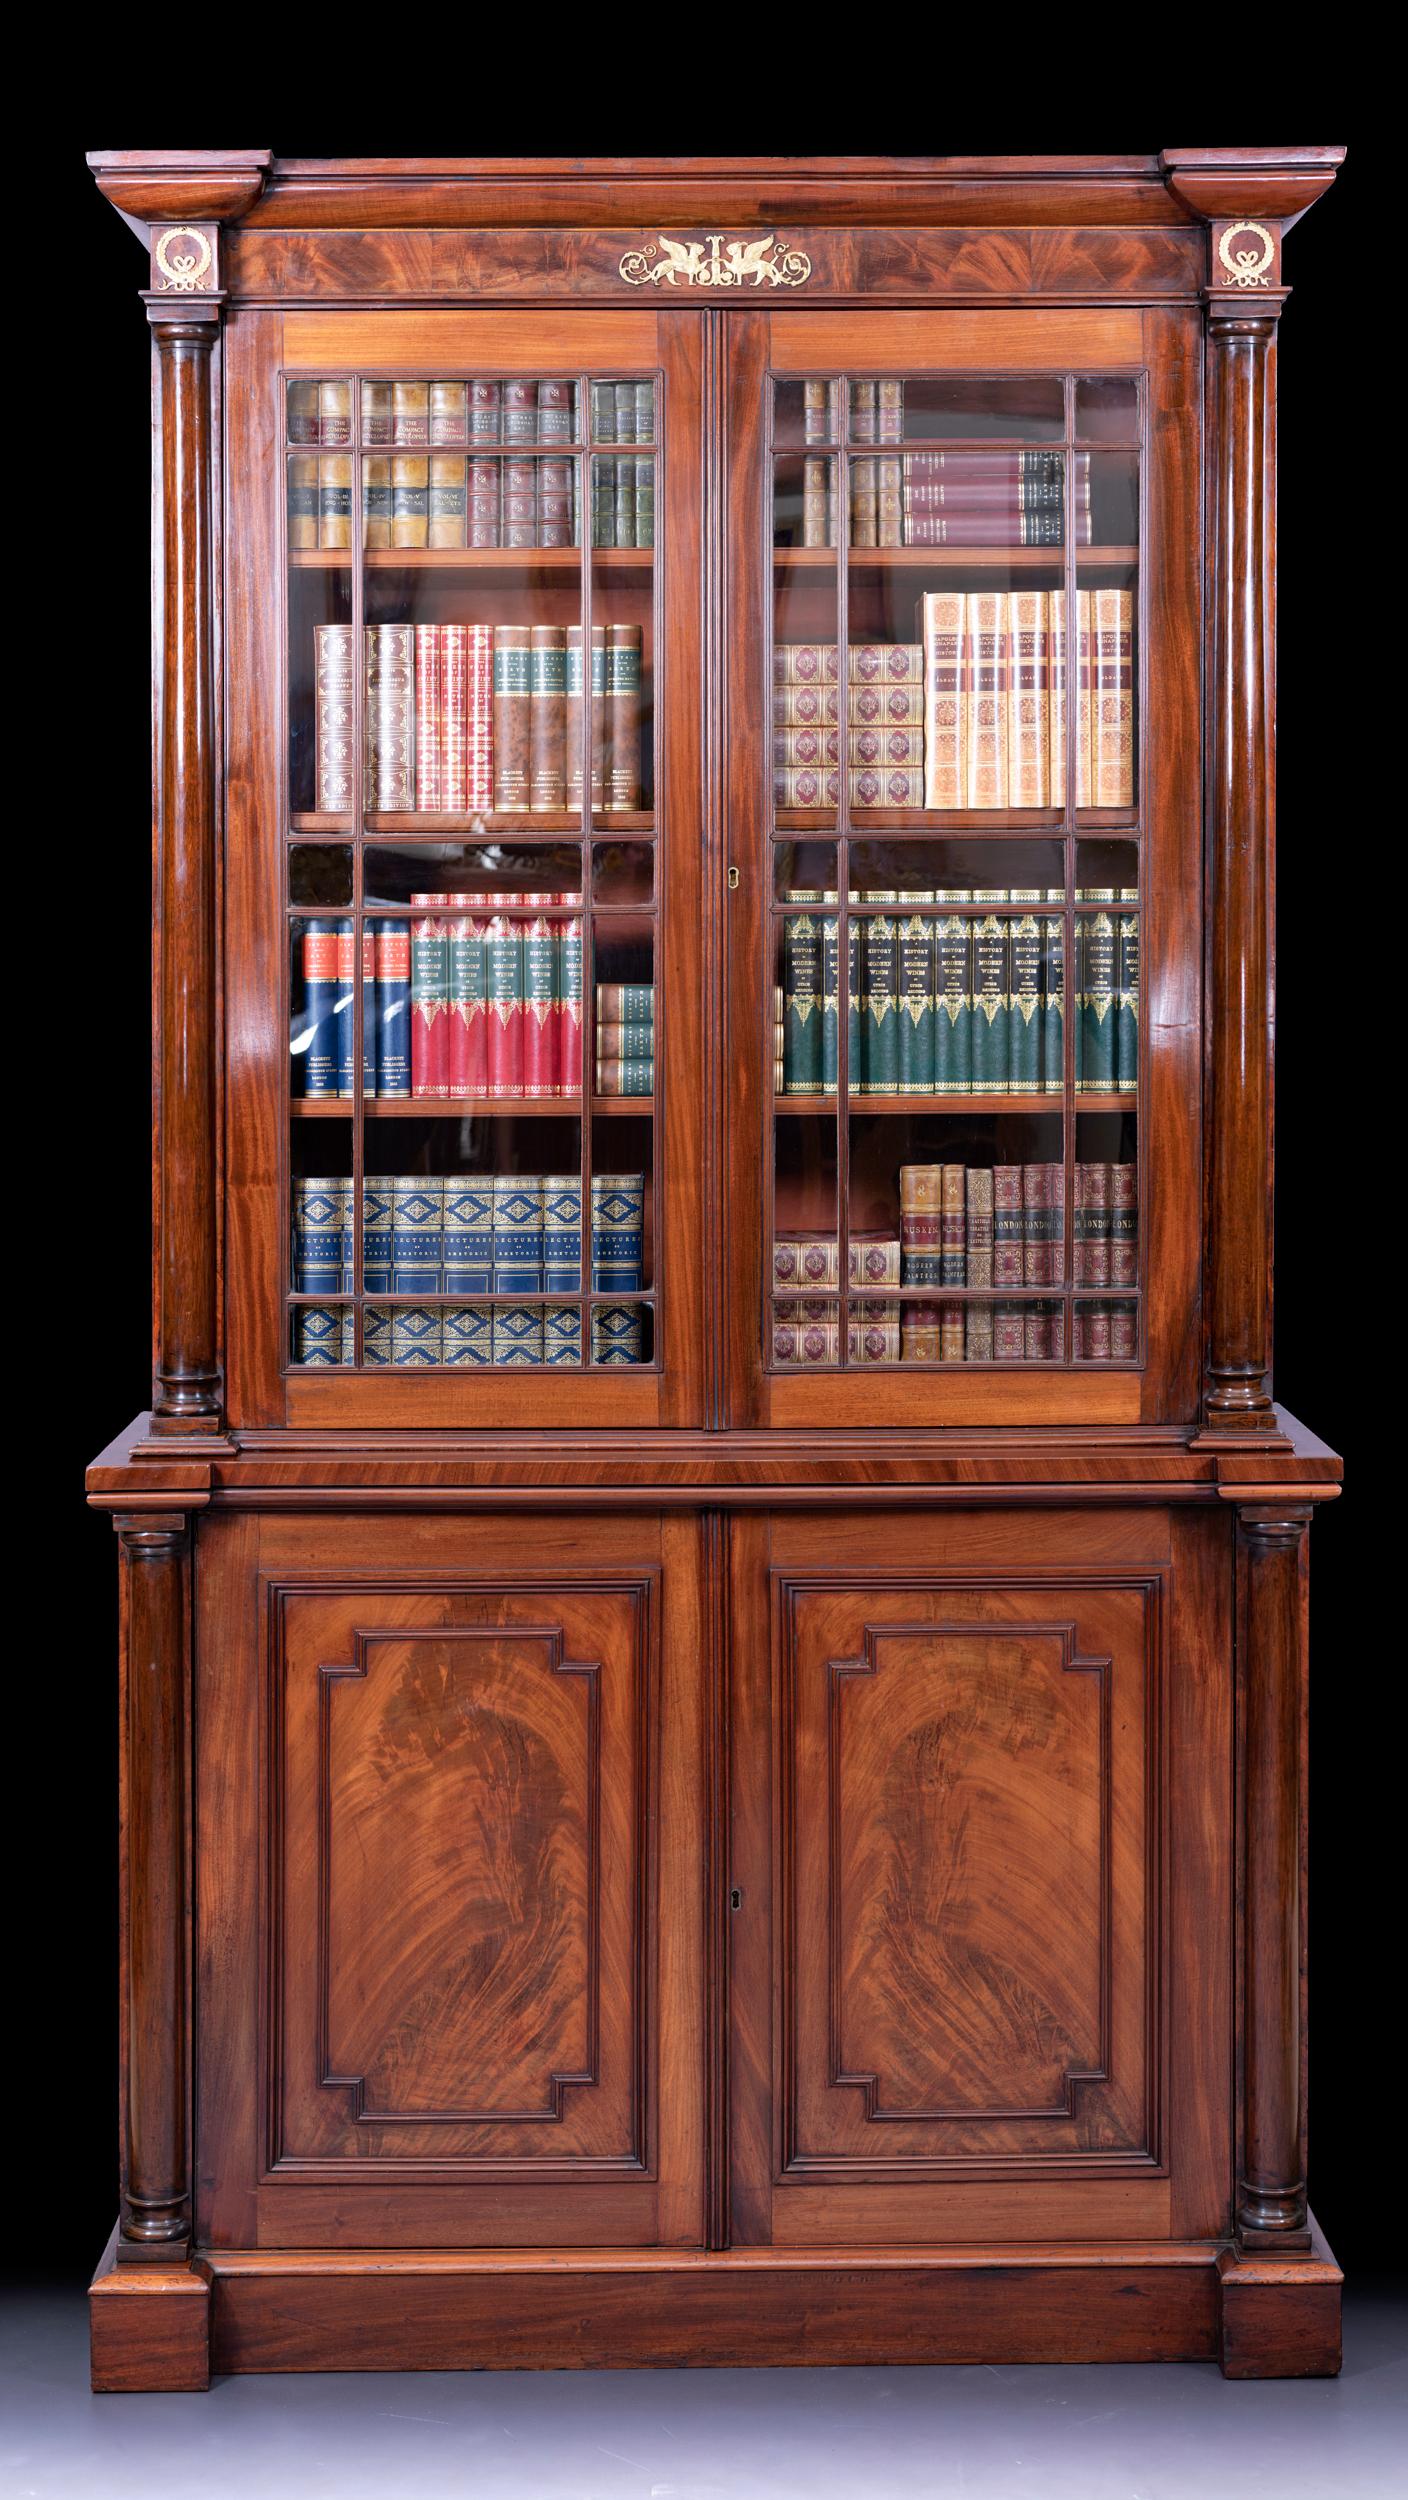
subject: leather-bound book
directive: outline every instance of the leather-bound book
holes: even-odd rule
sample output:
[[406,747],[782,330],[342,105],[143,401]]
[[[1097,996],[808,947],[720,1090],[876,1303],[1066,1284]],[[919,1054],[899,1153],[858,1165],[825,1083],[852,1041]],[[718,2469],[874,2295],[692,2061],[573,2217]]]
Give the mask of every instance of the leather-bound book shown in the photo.
[[1071,708],[1074,714],[1076,757],[1076,805],[1083,808],[1092,805],[1092,726],[1091,703],[1093,666],[1091,594],[1088,590],[1076,593],[1076,629],[1074,655],[1068,655],[1068,675],[1071,687]]
[[1068,661],[1065,598],[1064,589],[1054,589],[1047,593],[1049,698],[1048,707],[1048,804],[1065,809],[1067,795],[1067,753],[1066,749]]
[[428,513],[427,545],[433,548],[461,548],[466,545],[467,509],[467,465],[465,457],[433,453],[429,458]]
[[1073,1282],[1077,1287],[1106,1287],[1110,1283],[1111,1224],[1110,1187],[1110,1165],[1095,1161],[1078,1161],[1075,1168],[1073,1214]]
[[908,1286],[937,1287],[941,1281],[942,1166],[935,1164],[902,1166],[899,1173],[903,1283]]
[[392,384],[392,440],[399,445],[428,445],[430,438],[430,385],[426,382],[399,378]]
[[493,644],[493,727],[494,805],[495,812],[529,812],[530,805],[531,692],[532,672],[531,629],[525,624],[495,625]]
[[410,1043],[411,989],[411,948],[409,920],[399,918],[376,921],[374,935],[377,1044],[377,1088],[379,1100],[410,1099],[411,1089]]
[[1136,1286],[1139,1278],[1139,1243],[1137,1189],[1137,1165],[1131,1161],[1111,1164],[1110,1172],[1110,1284],[1116,1288]]
[[941,1168],[940,1281],[942,1285],[962,1287],[967,1283],[966,1207],[966,1170],[961,1163],[946,1163]]
[[1138,1303],[1131,1300],[1116,1300],[1109,1305],[1110,1337],[1110,1360],[1134,1363],[1138,1358]]
[[1075,1358],[1091,1361],[1109,1361],[1112,1352],[1111,1307],[1109,1303],[1094,1302],[1075,1306]]
[[301,1293],[340,1294],[350,1265],[350,1182],[344,1177],[297,1178],[294,1185],[292,1290]]
[[407,623],[367,627],[366,732],[366,804],[373,812],[408,812],[416,807],[415,778],[415,629]]
[[524,1009],[523,1093],[534,1099],[554,1096],[558,1089],[556,1057],[557,1027],[555,990],[556,956],[555,924],[547,915],[551,894],[527,892],[521,898],[524,905],[531,907],[533,915],[522,927]]
[[1132,593],[1103,587],[1092,592],[1093,664],[1091,718],[1092,754],[1092,805],[1102,808],[1128,809],[1133,803],[1133,712]]
[[902,378],[890,377],[879,380],[875,387],[877,412],[876,439],[883,443],[899,443],[904,437],[904,383]]
[[469,912],[449,923],[450,1092],[470,1098],[483,1097],[488,1091],[487,929],[485,921]]
[[877,494],[876,498],[877,544],[881,547],[898,547],[904,543],[903,493],[903,475],[901,458],[893,455],[877,458],[876,465]]
[[878,543],[878,468],[874,458],[855,461],[850,468],[850,542],[857,547],[875,547]]
[[925,1302],[907,1302],[901,1305],[901,1338],[902,1360],[907,1363],[937,1363],[942,1358],[942,1326],[939,1304]]
[[877,421],[877,385],[873,379],[856,379],[851,382],[849,390],[850,438],[853,442],[872,444],[878,440]]
[[935,989],[934,1088],[938,1094],[967,1094],[973,1090],[973,923],[964,915],[950,914],[940,917],[935,924]]
[[1023,1167],[1019,1165],[998,1165],[993,1168],[993,1225],[992,1280],[996,1290],[1023,1286],[1025,1280],[1025,1255]]
[[[783,923],[783,950],[785,1013],[784,1042],[785,1092],[811,1094],[820,1092],[822,1077],[822,927],[820,915],[805,911],[790,915]],[[788,902],[822,901],[819,889],[815,893],[796,891],[787,896]]]
[[635,1365],[645,1362],[645,1306],[638,1304],[614,1304],[594,1309],[591,1316],[591,1363],[595,1366]]
[[1012,591],[1008,595],[1009,645],[1008,804],[1015,808],[1045,808],[1049,803],[1049,676],[1047,595],[1042,591]]
[[497,457],[480,456],[469,459],[467,466],[467,544],[475,548],[496,548],[501,544],[502,463]]
[[443,1256],[443,1179],[418,1175],[403,1175],[392,1178],[392,1290],[398,1293],[436,1294],[440,1291]]
[[469,414],[469,429],[471,440],[499,440],[501,424],[501,384],[497,381],[472,379],[468,386]]
[[[1082,944],[1081,1053],[1080,1092],[1106,1093],[1115,1089],[1117,1022],[1115,991],[1116,957],[1115,915],[1106,908],[1084,914],[1079,925]],[[1093,900],[1095,889],[1084,890]]]
[[493,1363],[500,1366],[541,1366],[544,1359],[543,1309],[540,1302],[528,1304],[512,1301],[496,1301],[493,1306]]
[[1041,919],[1041,1088],[1048,1094],[1058,1095],[1064,1092],[1065,1011],[1065,979],[1064,974],[1065,928],[1064,918],[1048,911]]
[[616,442],[616,404],[615,387],[611,382],[593,381],[590,386],[591,429],[593,440],[599,443]]
[[488,1176],[453,1176],[444,1181],[443,1288],[446,1293],[485,1295],[492,1291],[493,1263],[493,1213],[492,1182]]
[[389,549],[392,543],[392,527],[394,506],[391,457],[385,454],[368,454],[363,461],[363,545],[368,550]]
[[[775,729],[830,726],[838,725],[843,717],[840,690],[838,685],[787,684],[775,686],[773,700],[773,720]],[[883,690],[866,688],[854,691],[879,706],[883,699]]]
[[598,549],[613,549],[616,544],[615,528],[617,455],[594,455],[591,466],[591,545]]
[[466,762],[465,807],[470,812],[489,812],[493,806],[493,630],[488,624],[476,623],[465,627],[466,675]]
[[[524,1091],[524,986],[522,925],[506,907],[495,911],[487,926],[486,945],[488,1026],[487,1047],[487,1092],[492,1099],[521,1098]],[[504,906],[516,902],[518,897],[506,895],[500,899]]]
[[546,1367],[581,1367],[582,1322],[580,1309],[573,1305],[548,1301],[543,1306],[544,1349],[543,1360]]
[[[837,1095],[839,1077],[840,924],[835,891],[824,891],[822,898],[825,908],[821,924],[821,1092],[828,1095]],[[857,944],[856,924],[852,921],[850,928],[852,945]],[[850,1082],[855,1082],[855,1051],[852,1052]]]
[[591,1288],[594,1293],[618,1293],[639,1290],[644,1286],[644,1173],[638,1172],[593,1174],[591,1186]]
[[437,627],[440,677],[439,698],[440,786],[439,807],[444,812],[464,813],[467,805],[467,728],[468,692],[467,629],[463,624],[447,624]]
[[362,384],[362,431],[364,444],[371,446],[389,445],[393,440],[393,397],[391,383],[368,380]]
[[492,1185],[492,1246],[493,1290],[496,1296],[529,1297],[541,1293],[543,1278],[543,1184],[537,1175],[494,1175]]
[[655,542],[655,458],[638,456],[635,461],[635,524],[634,545],[637,550],[652,550]]
[[641,744],[642,628],[637,624],[608,624],[606,650],[606,732],[609,761],[606,807],[611,812],[633,811],[641,806]]
[[341,813],[352,809],[354,792],[353,649],[351,625],[323,625],[315,628],[316,690],[316,807],[322,813]]
[[966,600],[967,650],[967,724],[964,804],[971,809],[1003,808],[1008,804],[1008,737],[1007,692],[1008,664],[1007,599],[1004,593],[972,592]]
[[527,458],[507,458],[503,465],[502,543],[507,548],[531,548],[536,544],[537,521],[537,462]]
[[350,453],[323,454],[319,461],[319,530],[318,543],[321,548],[334,551],[350,550],[352,545],[352,457]]
[[904,774],[907,783],[914,782],[913,794],[903,803],[923,805],[922,769],[924,757],[924,735],[922,727],[881,723],[873,726],[851,726],[848,732],[849,758],[851,765],[875,774],[884,785],[894,773]]
[[291,551],[305,551],[318,548],[320,523],[319,459],[315,453],[292,454],[288,461],[288,544]]
[[415,549],[428,546],[429,510],[429,461],[426,455],[401,455],[392,458],[392,545],[397,548]]
[[467,386],[463,381],[435,381],[429,385],[429,440],[432,445],[464,445],[468,440],[468,419]]
[[[299,964],[302,986],[302,1008],[291,1035],[294,1087],[306,1099],[335,1098],[338,1092],[338,1042],[337,1019],[339,921],[321,916],[304,920],[299,935]],[[299,1290],[320,1290],[316,1285]]]
[[543,1198],[543,1284],[547,1292],[575,1293],[581,1290],[583,1233],[581,1177],[579,1173],[544,1176],[541,1183]]
[[[564,729],[565,769],[565,805],[575,810],[581,807],[583,799],[583,757],[584,703],[581,626],[566,627]],[[593,741],[594,753],[603,744],[606,667],[606,627],[595,624],[591,630],[591,699],[594,724],[600,718],[603,727]],[[600,777],[596,777],[590,794],[593,810],[604,804]]]
[[513,378],[502,384],[502,424],[503,438],[509,445],[534,443],[538,437],[538,385],[536,380]]
[[[899,1085],[899,946],[898,921],[891,911],[868,914],[863,921],[864,1023],[863,1053],[864,1079],[861,1089],[867,1093],[894,1094]],[[868,896],[868,900],[897,902],[897,894]]]
[[930,1096],[935,1089],[935,922],[928,916],[915,911],[900,919],[898,937],[899,1020],[897,1090],[903,1094]]
[[448,1096],[448,941],[445,924],[432,907],[439,897],[412,897],[415,914],[411,922],[411,1095],[417,1099],[440,1100]]
[[[994,1199],[992,1170],[985,1167],[968,1167],[965,1179],[966,1219],[966,1282],[970,1289],[989,1289],[993,1281],[993,1245]],[[993,1353],[993,1314],[991,1302],[970,1302],[965,1306],[964,1349],[966,1361],[990,1361]]]
[[803,429],[805,442],[826,442],[829,438],[829,404],[828,385],[824,379],[808,379],[803,382]]
[[391,1308],[391,1364],[398,1368],[438,1367],[442,1358],[442,1321],[439,1307],[433,1304],[396,1302]]
[[901,1358],[899,1307],[880,1299],[867,1297],[851,1302],[848,1313],[848,1359],[853,1364],[897,1363]]
[[1116,1089],[1123,1093],[1136,1093],[1138,1084],[1140,953],[1140,923],[1138,911],[1122,908],[1136,897],[1122,891],[1117,928],[1117,974]]
[[[926,712],[925,688],[920,682],[890,682],[884,679],[866,684],[850,683],[847,696],[847,717],[854,730],[908,731],[911,741],[902,754],[893,759],[909,763],[923,761],[924,749],[914,735],[924,731]],[[824,716],[829,719],[839,718],[839,690],[833,686],[822,689],[791,689],[799,700],[805,698],[814,705],[823,701],[828,707]]]
[[542,379],[537,386],[537,439],[542,442],[567,442],[573,438],[573,398],[575,385],[567,379]]
[[974,1094],[1004,1093],[1009,1090],[1010,1016],[1010,925],[1006,916],[990,912],[973,924],[972,1021],[972,1090]]
[[[582,1091],[583,1021],[583,924],[577,919],[556,923],[555,999],[557,1023],[555,1070],[558,1095],[575,1100]],[[559,894],[559,902],[570,899]]]
[[831,465],[823,456],[809,456],[803,462],[803,546],[819,550],[831,544],[828,526],[828,472]]
[[476,1307],[447,1307],[441,1311],[442,1347],[442,1363],[448,1367],[469,1367],[488,1366],[492,1361],[492,1306],[483,1305]]
[[529,779],[530,808],[537,813],[564,809],[566,802],[565,745],[566,683],[566,635],[563,626],[535,625],[530,628],[530,734]]
[[632,548],[635,543],[635,486],[636,464],[633,457],[619,455],[615,461],[615,501],[611,544],[618,549]]
[[286,402],[287,441],[291,445],[318,445],[321,441],[319,382],[308,380],[290,380],[287,385]]
[[443,701],[442,628],[428,624],[415,626],[415,807],[418,812],[437,812],[444,808],[441,733]]
[[545,548],[564,548],[573,543],[573,463],[567,455],[541,458],[538,463],[536,517],[538,546]]
[[1026,910],[1009,922],[1010,970],[1008,1053],[1009,1081],[1012,1091],[1033,1092],[1043,1088],[1042,1051],[1042,929],[1035,914]]
[[364,1175],[362,1185],[362,1266],[364,1291],[368,1294],[384,1294],[392,1291],[392,1233],[394,1177]]
[[940,1342],[939,1359],[945,1364],[962,1363],[965,1359],[964,1304],[956,1300],[942,1300],[939,1305]]
[[324,447],[350,445],[352,437],[351,413],[352,387],[350,379],[325,380],[319,384],[319,441]]

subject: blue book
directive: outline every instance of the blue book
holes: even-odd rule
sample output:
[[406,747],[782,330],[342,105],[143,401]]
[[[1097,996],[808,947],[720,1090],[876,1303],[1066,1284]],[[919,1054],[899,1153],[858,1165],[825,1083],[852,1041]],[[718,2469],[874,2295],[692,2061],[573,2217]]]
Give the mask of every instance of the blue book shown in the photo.
[[399,1294],[411,1293],[436,1294],[441,1289],[442,1255],[443,1182],[439,1177],[397,1176],[392,1183],[392,1290]]
[[444,1184],[443,1266],[445,1293],[475,1295],[491,1293],[493,1281],[493,1189],[489,1178],[447,1179]]
[[350,1258],[350,1242],[346,1239],[350,1181],[339,1177],[295,1179],[294,1188],[293,1290],[299,1293],[337,1295],[346,1289],[345,1278]]
[[398,919],[377,922],[375,943],[377,1060],[376,1090],[380,1099],[410,1099],[411,1093],[410,1040],[410,921]]
[[338,1366],[351,1360],[350,1348],[344,1351],[345,1323],[351,1321],[352,1313],[334,1305],[299,1305],[295,1313],[295,1359],[300,1365],[321,1367]]
[[395,1304],[391,1311],[392,1335],[391,1361],[394,1367],[438,1366],[441,1362],[442,1342],[441,1314],[437,1305]]
[[544,1304],[544,1364],[549,1367],[580,1367],[582,1334],[581,1310],[577,1304]]
[[340,1098],[350,1100],[354,1095],[353,1072],[354,1067],[355,1015],[353,924],[349,918],[336,922],[336,986],[333,1007],[337,1080],[336,1091]]
[[393,1331],[391,1306],[378,1308],[367,1306],[363,1313],[363,1363],[369,1367],[390,1365],[391,1360]]
[[362,1236],[363,1290],[369,1294],[386,1294],[392,1291],[392,1243],[394,1179],[389,1176],[364,1175],[362,1187]]
[[543,1196],[543,1233],[542,1278],[545,1291],[574,1294],[580,1291],[582,1247],[582,1199],[580,1174],[544,1177],[541,1184]]
[[612,1304],[592,1311],[591,1359],[594,1366],[634,1365],[644,1362],[644,1306],[637,1304]]
[[542,1305],[538,1303],[511,1302],[494,1304],[492,1316],[492,1338],[494,1364],[528,1365],[541,1366],[544,1358],[544,1330]]
[[446,1308],[442,1314],[442,1361],[447,1366],[488,1366],[492,1360],[492,1309],[486,1306],[471,1308]]
[[497,1176],[493,1179],[492,1289],[496,1295],[538,1295],[542,1289],[543,1224],[543,1184],[537,1176]]
[[303,1006],[290,1039],[295,1088],[306,1098],[336,1097],[338,1090],[337,1031],[336,1026],[338,921],[317,916],[302,923],[301,954]]
[[592,1180],[592,1290],[596,1292],[629,1292],[644,1287],[644,1174],[594,1174]]

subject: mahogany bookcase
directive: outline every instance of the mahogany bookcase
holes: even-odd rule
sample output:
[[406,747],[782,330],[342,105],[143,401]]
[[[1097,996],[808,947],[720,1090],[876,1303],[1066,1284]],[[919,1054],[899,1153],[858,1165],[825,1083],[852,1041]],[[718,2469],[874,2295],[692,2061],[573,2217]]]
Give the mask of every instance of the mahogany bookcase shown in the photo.
[[[98,152],[95,180],[148,251],[154,440],[154,1399],[88,1475],[122,1578],[122,2169],[119,2219],[91,2291],[94,2384],[102,2390],[203,2386],[212,2370],[1216,2358],[1230,2376],[1339,2367],[1340,2274],[1306,2204],[1304,1979],[1307,1541],[1339,1462],[1272,1401],[1275,364],[1285,238],[1336,173],[1339,149],[1167,150],[1151,158],[279,159],[267,151]],[[538,628],[566,655],[566,774],[529,813],[469,778],[381,780],[372,642],[414,655],[416,754],[452,735],[451,628]],[[410,1023],[432,1031],[440,943],[484,912],[506,981],[471,1018],[531,1013],[532,959],[582,1026],[548,1098],[357,1056],[389,1049],[379,947],[412,925]],[[570,1273],[517,1307],[488,1271],[397,1265],[406,1224],[549,1178],[579,1230]],[[593,627],[639,651],[636,779],[586,766]],[[636,1228],[625,1282],[597,1266],[598,1187]],[[306,1265],[311,1208],[334,1209],[332,1268]]]

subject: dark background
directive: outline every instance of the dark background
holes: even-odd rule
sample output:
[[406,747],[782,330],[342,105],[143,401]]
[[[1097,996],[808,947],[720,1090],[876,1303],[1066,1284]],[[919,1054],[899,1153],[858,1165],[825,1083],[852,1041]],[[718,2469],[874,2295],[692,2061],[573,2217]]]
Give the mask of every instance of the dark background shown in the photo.
[[[47,595],[11,624],[41,637],[33,666],[13,674],[10,734],[11,796],[12,892],[32,898],[10,940],[39,963],[24,1064],[43,1089],[15,1192],[9,1239],[39,1248],[8,1301],[22,1365],[34,1371],[12,1447],[23,1459],[7,1503],[12,1588],[33,1602],[32,1631],[12,1639],[7,1666],[19,1720],[5,1775],[12,1903],[10,2102],[6,2259],[20,2273],[86,2281],[116,2213],[114,1539],[106,1519],[83,1511],[81,1468],[149,1399],[149,943],[148,355],[141,247],[99,195],[68,137],[46,150],[47,204],[81,294],[77,319],[39,356],[35,304],[19,291],[12,308],[26,405],[47,376],[68,442],[12,466],[20,522],[37,530],[27,587]],[[1287,239],[1280,384],[1279,976],[1276,1381],[1278,1398],[1348,1459],[1348,1491],[1313,1528],[1311,2193],[1340,2261],[1362,2276],[1386,2264],[1383,2210],[1403,1969],[1401,1634],[1393,1636],[1382,1459],[1399,1386],[1394,1134],[1402,1019],[1386,1012],[1404,949],[1395,931],[1403,828],[1397,719],[1378,709],[1376,593],[1392,596],[1403,518],[1393,400],[1381,388],[1394,330],[1371,319],[1391,231],[1369,194],[1371,149],[1354,149],[1333,191]],[[1266,131],[1333,135],[1338,113],[1303,103]],[[68,1252],[56,1265],[49,1226],[64,1199],[75,1211]],[[495,127],[494,147],[542,147],[541,128],[517,141]],[[47,1445],[29,1485],[36,1429]],[[1401,620],[1383,639],[1397,661]]]

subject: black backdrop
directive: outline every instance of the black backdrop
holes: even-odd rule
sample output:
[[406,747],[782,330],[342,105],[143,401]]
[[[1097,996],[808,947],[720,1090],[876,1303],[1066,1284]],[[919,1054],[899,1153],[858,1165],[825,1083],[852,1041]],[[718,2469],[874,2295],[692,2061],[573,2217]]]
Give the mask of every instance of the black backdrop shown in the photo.
[[[149,1397],[148,401],[141,248],[91,186],[77,141],[45,150],[80,314],[36,362],[41,309],[20,285],[11,299],[26,392],[13,514],[36,531],[16,622],[41,634],[41,663],[18,677],[11,771],[33,736],[41,772],[11,788],[12,962],[40,972],[13,1043],[42,1092],[18,1168],[10,1240],[35,1250],[10,1288],[11,1340],[34,1371],[17,1434],[26,1454],[42,1431],[45,1463],[16,1476],[8,1502],[11,1601],[35,1600],[29,1635],[13,1637],[6,1667],[19,1722],[5,1777],[11,1876],[10,2056],[5,2261],[36,2273],[86,2279],[115,2213],[114,1540],[105,1520],[82,1511],[81,1467]],[[1373,693],[1373,588],[1403,527],[1391,403],[1374,378],[1393,327],[1370,325],[1371,240],[1390,234],[1369,197],[1368,149],[1355,150],[1334,191],[1288,239],[1281,349],[1278,1396],[1349,1459],[1349,1492],[1313,1529],[1312,2185],[1317,2214],[1343,2262],[1363,2272],[1386,2264],[1381,2181],[1397,2176],[1388,2146],[1403,1905],[1396,1714],[1403,1642],[1393,1640],[1374,1458],[1399,1398],[1392,1179],[1403,1163],[1391,1123],[1360,1110],[1396,1073],[1382,1001],[1404,950],[1383,940],[1398,902],[1403,811]],[[1386,1050],[1360,1045],[1361,1081],[1337,1081],[1348,1028],[1381,1016]],[[33,389],[57,390],[63,449]],[[1327,115],[1298,104],[1289,128],[1321,131]]]

